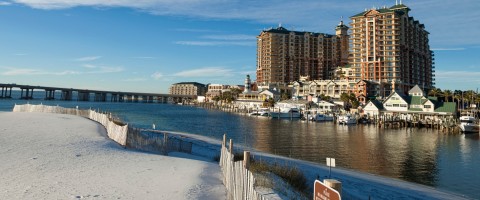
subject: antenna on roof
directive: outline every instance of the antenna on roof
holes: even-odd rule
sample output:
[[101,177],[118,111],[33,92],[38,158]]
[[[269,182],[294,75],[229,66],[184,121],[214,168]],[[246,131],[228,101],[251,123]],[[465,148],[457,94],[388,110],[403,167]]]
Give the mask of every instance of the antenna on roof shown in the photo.
[[398,5],[398,0],[396,0],[395,6],[396,5]]
[[402,0],[400,0],[400,4],[402,4]]

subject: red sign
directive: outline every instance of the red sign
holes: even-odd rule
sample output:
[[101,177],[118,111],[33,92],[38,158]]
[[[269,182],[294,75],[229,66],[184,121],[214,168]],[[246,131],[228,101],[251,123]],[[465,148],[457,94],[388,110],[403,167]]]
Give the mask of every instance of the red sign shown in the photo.
[[316,180],[314,186],[314,200],[341,200],[340,194],[335,190],[329,187],[323,183],[318,180]]

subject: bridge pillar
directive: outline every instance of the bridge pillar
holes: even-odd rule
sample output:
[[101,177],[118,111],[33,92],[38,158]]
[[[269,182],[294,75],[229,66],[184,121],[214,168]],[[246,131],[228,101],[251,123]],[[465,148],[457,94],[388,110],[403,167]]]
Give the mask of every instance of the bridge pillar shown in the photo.
[[62,90],[61,93],[61,100],[67,101],[71,101],[72,99],[72,91],[70,90]]
[[105,102],[106,100],[106,93],[104,93],[98,92],[100,93],[95,93],[94,100],[94,101],[99,102]]
[[132,95],[133,102],[138,102],[139,100],[139,96],[137,95]]
[[[19,99],[24,99],[28,100],[29,99],[33,99],[33,88],[20,88],[21,90],[21,98]],[[25,91],[25,96],[24,93],[24,89]]]
[[118,101],[120,102],[124,102],[125,100],[125,96],[126,95],[122,94],[117,95],[119,96]]
[[55,90],[49,89],[45,89],[45,100],[54,100],[55,98]]
[[115,93],[112,93],[111,96],[111,102],[118,102],[118,98],[119,94]]
[[90,93],[87,91],[78,91],[78,101],[89,101]]

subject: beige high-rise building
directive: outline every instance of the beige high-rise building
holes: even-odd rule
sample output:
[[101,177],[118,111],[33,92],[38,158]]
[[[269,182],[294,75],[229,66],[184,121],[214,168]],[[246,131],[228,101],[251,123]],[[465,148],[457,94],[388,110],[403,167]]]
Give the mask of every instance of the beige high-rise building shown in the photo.
[[257,38],[257,73],[256,82],[259,86],[275,84],[287,84],[294,81],[299,80],[300,76],[308,76],[310,80],[331,79],[334,71],[338,66],[342,66],[348,64],[348,36],[348,27],[341,22],[336,28],[336,35],[320,33],[291,31],[281,26],[262,31]]
[[362,80],[374,81],[380,83],[382,92],[380,91],[381,96],[388,96],[393,89],[406,93],[411,88],[417,84],[427,90],[434,86],[434,78],[433,53],[430,49],[428,35],[430,33],[425,30],[425,26],[409,15],[410,8],[402,4],[397,4],[389,8],[385,7],[377,9],[370,9],[350,17],[352,21],[350,25],[351,48],[349,62],[354,71],[354,79],[359,81]]

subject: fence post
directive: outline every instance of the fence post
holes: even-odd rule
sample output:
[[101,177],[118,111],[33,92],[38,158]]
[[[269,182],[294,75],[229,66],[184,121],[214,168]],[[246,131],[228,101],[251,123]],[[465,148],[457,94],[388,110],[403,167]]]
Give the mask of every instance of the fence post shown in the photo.
[[225,146],[226,144],[226,133],[225,135],[224,133],[223,138],[222,146]]
[[244,151],[244,159],[243,164],[245,169],[249,169],[250,163],[250,152],[248,151]]
[[232,154],[233,154],[233,141],[234,140],[230,139],[229,144],[229,153]]
[[164,142],[163,146],[164,150],[164,155],[167,155],[168,153],[168,133],[164,132]]

